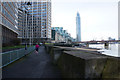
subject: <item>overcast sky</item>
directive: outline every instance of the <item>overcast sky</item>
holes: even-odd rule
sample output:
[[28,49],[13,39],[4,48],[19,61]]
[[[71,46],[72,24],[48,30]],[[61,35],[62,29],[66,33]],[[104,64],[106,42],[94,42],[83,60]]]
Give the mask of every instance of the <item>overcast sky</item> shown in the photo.
[[80,14],[81,20],[81,31],[82,41],[87,41],[95,39],[95,40],[108,39],[108,37],[116,38],[117,40],[118,34],[118,1],[120,0],[52,0],[52,27],[62,27],[70,33],[72,37],[76,38],[76,20],[77,10]]

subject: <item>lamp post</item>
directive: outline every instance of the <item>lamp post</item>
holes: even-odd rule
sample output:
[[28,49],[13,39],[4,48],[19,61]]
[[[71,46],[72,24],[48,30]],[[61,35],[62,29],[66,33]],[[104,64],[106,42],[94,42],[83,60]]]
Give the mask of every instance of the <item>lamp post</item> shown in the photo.
[[31,7],[31,3],[29,2],[24,2],[26,3],[22,3],[21,6],[23,6],[25,10],[22,10],[25,12],[26,18],[26,23],[25,32],[26,30],[25,34],[26,32],[25,36],[26,40],[25,38],[25,50],[27,50],[27,44],[28,32],[28,27],[27,22],[28,24],[28,18],[27,20],[28,16],[26,15],[29,15],[28,8]]

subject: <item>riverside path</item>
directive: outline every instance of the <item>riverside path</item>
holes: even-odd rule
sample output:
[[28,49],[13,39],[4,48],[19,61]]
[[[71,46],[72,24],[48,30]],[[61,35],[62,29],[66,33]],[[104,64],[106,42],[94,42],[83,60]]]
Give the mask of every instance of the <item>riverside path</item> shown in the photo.
[[9,65],[3,68],[2,71],[2,79],[9,78],[61,78],[61,74],[59,70],[56,65],[52,64],[51,58],[49,54],[47,54],[44,48],[44,46],[40,46],[39,51],[39,53],[37,54],[35,54],[35,51],[28,55]]

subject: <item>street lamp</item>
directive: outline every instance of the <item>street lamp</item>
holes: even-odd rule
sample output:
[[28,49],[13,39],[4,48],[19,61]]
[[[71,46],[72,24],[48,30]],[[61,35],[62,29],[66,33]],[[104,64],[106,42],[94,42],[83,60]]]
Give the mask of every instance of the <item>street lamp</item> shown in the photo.
[[25,50],[27,50],[27,43],[28,32],[27,24],[28,20],[27,17],[29,16],[27,16],[29,12],[28,13],[28,8],[32,7],[31,6],[31,3],[29,2],[24,2],[26,3],[22,3],[21,6],[24,7],[25,10],[22,10],[25,12],[26,18],[26,26],[25,30],[26,32],[24,33],[27,33],[26,35],[25,44]]

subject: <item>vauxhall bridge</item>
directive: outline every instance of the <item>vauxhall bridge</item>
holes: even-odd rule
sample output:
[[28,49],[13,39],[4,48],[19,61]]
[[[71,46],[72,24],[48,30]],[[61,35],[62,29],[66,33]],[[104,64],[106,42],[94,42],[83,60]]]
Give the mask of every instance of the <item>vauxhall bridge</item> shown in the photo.
[[98,41],[94,40],[92,41],[86,41],[74,42],[77,43],[82,43],[95,44],[100,44],[109,43],[113,43],[111,42],[115,43],[113,42],[117,43],[120,42],[120,40],[104,40]]

